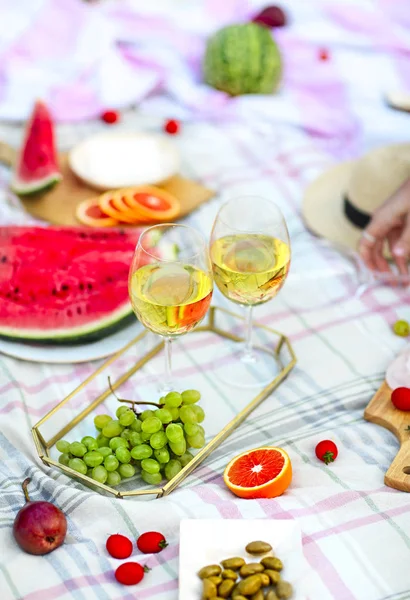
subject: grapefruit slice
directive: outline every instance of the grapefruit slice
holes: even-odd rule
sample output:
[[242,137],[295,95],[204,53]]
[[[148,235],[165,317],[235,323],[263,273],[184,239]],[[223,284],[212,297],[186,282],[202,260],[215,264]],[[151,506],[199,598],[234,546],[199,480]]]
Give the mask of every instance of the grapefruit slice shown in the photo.
[[118,210],[114,204],[113,198],[114,194],[111,190],[99,196],[99,206],[102,212],[108,216],[118,221],[133,224],[140,223],[139,218],[135,215],[126,206],[127,212]]
[[133,222],[140,224],[148,224],[152,222],[150,219],[145,219],[139,215],[137,211],[131,208],[125,201],[124,190],[121,189],[112,193],[111,206],[118,210],[122,214],[128,216],[133,219]]
[[106,215],[101,209],[99,205],[99,198],[92,198],[85,200],[78,205],[76,209],[76,217],[82,224],[93,227],[109,227],[118,225],[119,221]]
[[168,222],[178,216],[180,212],[180,202],[176,197],[162,189],[154,186],[138,186],[140,187],[130,188],[123,190],[123,194],[124,202],[142,219],[148,220],[151,222]]
[[237,456],[229,463],[224,472],[224,482],[231,492],[241,498],[249,499],[260,498],[271,498],[279,496],[284,493],[290,484],[292,479],[292,465],[289,457],[283,449],[275,447],[262,447],[247,451]]

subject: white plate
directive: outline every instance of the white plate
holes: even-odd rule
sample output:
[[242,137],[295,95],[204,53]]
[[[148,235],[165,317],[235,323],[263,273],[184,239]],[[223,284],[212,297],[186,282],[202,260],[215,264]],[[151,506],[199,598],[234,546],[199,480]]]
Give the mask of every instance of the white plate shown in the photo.
[[248,562],[256,562],[261,559],[252,557],[246,553],[245,548],[248,543],[255,540],[262,540],[271,544],[273,548],[273,554],[279,557],[284,563],[283,578],[291,583],[294,589],[292,600],[306,600],[311,590],[311,570],[302,552],[301,534],[297,523],[287,520],[271,520],[265,519],[245,520],[181,520],[180,530],[179,600],[200,600],[202,589],[201,582],[197,575],[200,568],[209,564],[217,564],[225,558],[236,556],[242,557]]
[[8,341],[4,340],[0,340],[0,353],[22,360],[33,362],[56,364],[65,364],[86,362],[100,359],[111,355],[118,351],[122,348],[142,331],[141,323],[137,322],[128,327],[101,340],[95,342],[69,346],[65,345],[56,346],[48,345],[34,345]]
[[93,187],[101,190],[105,190],[149,184],[156,184],[162,182],[176,174],[180,167],[180,158],[178,149],[166,136],[147,133],[105,133],[92,136],[86,139],[71,150],[68,157],[70,168],[81,179]]

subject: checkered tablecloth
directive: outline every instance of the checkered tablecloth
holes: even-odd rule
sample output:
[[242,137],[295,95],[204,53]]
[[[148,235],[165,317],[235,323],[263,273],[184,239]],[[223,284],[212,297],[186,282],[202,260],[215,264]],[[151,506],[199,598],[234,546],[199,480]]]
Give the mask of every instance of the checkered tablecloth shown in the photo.
[[[307,3],[295,0],[290,6],[296,21],[284,49],[288,67],[286,112],[280,103],[277,112],[257,98],[235,103],[230,119],[186,117],[181,134],[176,139],[184,158],[184,172],[218,191],[217,196],[185,220],[208,235],[219,205],[229,197],[251,193],[272,198],[281,206],[288,223],[295,258],[289,280],[276,300],[256,310],[256,319],[289,335],[299,362],[282,386],[170,496],[159,500],[125,501],[103,497],[43,465],[37,458],[29,428],[94,369],[99,363],[75,365],[33,364],[0,355],[0,600],[85,600],[142,599],[177,600],[178,594],[179,523],[183,518],[295,519],[301,528],[304,554],[314,574],[314,600],[403,600],[410,597],[410,496],[384,486],[383,477],[398,449],[397,440],[387,431],[363,420],[363,410],[383,379],[386,366],[405,343],[391,333],[390,325],[398,317],[410,319],[408,294],[378,287],[355,299],[355,272],[347,258],[333,256],[304,230],[299,211],[305,185],[339,157],[354,156],[375,145],[409,139],[410,116],[392,111],[383,102],[383,93],[390,88],[410,89],[410,10],[405,2],[321,2]],[[240,451],[264,444],[282,446],[290,455],[294,471],[293,483],[284,496],[270,500],[239,500],[226,489],[221,476],[226,463]],[[64,547],[44,557],[29,556],[18,549],[12,537],[12,522],[23,501],[21,482],[27,476],[32,478],[31,497],[55,502],[68,517],[68,533]],[[117,563],[105,553],[105,540],[109,533],[120,532],[133,538],[149,528],[164,532],[170,544],[164,551],[148,560],[153,569],[138,588],[123,588],[113,580],[113,570]],[[175,99],[145,101],[143,110],[125,111],[120,127],[159,129]],[[95,120],[73,125],[58,126],[59,145],[64,149],[103,126]],[[329,467],[315,459],[315,444],[326,437],[336,441],[340,457]],[[27,222],[28,218],[3,190],[0,200],[1,223]],[[0,138],[17,145],[22,133],[19,125],[0,124]],[[231,403],[235,397],[235,389],[221,399],[210,376],[207,381],[218,402]],[[183,345],[189,355],[195,356],[194,342],[187,335]],[[329,61],[319,61],[317,57],[322,46],[329,50]],[[217,294],[215,302],[227,307],[227,303]],[[308,62],[317,78],[310,79]],[[4,185],[8,173],[1,171]]]

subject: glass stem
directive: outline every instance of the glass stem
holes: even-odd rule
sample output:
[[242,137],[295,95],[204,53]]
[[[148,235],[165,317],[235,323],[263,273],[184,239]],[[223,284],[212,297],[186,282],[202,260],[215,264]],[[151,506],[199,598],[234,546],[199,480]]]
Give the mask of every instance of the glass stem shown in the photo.
[[254,360],[254,356],[252,342],[253,317],[253,307],[254,306],[250,305],[246,307],[246,330],[244,351],[243,355],[243,359],[248,362],[252,362]]
[[165,364],[165,384],[166,388],[170,391],[172,386],[172,339],[169,337],[164,337]]

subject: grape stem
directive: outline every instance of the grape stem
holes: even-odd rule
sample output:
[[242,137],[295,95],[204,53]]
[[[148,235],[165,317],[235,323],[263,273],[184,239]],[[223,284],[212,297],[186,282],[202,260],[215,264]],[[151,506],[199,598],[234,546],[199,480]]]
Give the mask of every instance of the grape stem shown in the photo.
[[127,399],[119,398],[115,392],[115,391],[112,386],[110,376],[108,376],[108,381],[109,387],[112,393],[118,401],[124,403],[128,403],[132,405],[132,409],[136,415],[137,414],[138,414],[136,410],[135,409],[135,405],[147,405],[154,406],[161,409],[161,405],[157,403],[152,402],[140,401],[131,400]]
[[27,503],[30,502],[30,496],[29,498],[27,487],[31,480],[30,478],[26,478],[23,482],[22,484],[22,488],[24,493],[25,499]]

